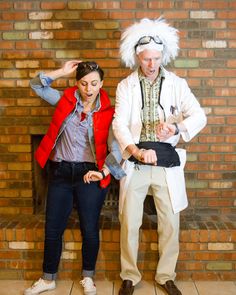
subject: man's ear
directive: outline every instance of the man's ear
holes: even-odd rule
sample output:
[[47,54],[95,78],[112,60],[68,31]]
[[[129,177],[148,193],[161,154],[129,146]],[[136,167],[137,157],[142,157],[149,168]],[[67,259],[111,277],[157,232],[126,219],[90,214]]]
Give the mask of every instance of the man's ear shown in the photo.
[[100,87],[101,89],[103,85],[103,81],[101,81],[100,83]]

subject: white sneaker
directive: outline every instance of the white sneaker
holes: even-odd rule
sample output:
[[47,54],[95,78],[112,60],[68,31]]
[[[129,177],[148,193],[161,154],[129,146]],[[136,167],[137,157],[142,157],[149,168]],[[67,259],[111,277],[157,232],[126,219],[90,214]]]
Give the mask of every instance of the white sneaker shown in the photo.
[[83,286],[84,290],[84,295],[96,295],[96,286],[93,281],[91,277],[85,277],[84,279],[80,281],[80,284]]
[[32,286],[24,291],[24,295],[36,295],[42,292],[55,289],[56,287],[55,281],[54,280],[49,283],[46,283],[41,277],[39,280],[35,282]]

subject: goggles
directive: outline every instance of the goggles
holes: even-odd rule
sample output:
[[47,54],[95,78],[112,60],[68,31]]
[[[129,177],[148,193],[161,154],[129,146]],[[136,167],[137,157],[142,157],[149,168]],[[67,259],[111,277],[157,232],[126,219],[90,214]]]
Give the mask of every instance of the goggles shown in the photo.
[[137,47],[137,46],[141,45],[145,45],[150,43],[153,40],[156,44],[160,45],[163,44],[159,37],[157,36],[144,36],[140,38],[135,46],[135,50]]

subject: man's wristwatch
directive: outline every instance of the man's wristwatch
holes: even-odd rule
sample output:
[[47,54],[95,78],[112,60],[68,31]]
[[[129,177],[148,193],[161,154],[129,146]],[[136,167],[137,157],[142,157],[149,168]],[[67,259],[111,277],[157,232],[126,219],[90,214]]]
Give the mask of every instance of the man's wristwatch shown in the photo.
[[175,129],[176,127],[174,135],[178,135],[180,132],[179,127],[178,129],[178,124],[175,122],[172,124],[175,125]]

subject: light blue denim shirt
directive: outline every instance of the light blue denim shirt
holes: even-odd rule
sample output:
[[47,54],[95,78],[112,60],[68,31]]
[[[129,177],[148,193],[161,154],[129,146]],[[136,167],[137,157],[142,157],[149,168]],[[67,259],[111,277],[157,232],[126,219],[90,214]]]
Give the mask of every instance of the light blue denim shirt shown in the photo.
[[[52,79],[48,77],[42,72],[30,81],[30,85],[37,95],[52,105],[56,105],[60,99],[63,93],[55,89],[50,86],[53,81]],[[108,168],[110,172],[116,179],[120,179],[126,175],[120,164],[122,158],[118,144],[114,137],[111,126],[110,125],[108,140],[108,145],[109,153],[106,157],[104,166]],[[88,135],[90,147],[95,161],[96,162],[95,150],[93,128],[93,113],[99,110],[100,106],[100,96],[98,96],[94,112],[90,112],[87,117],[88,125]],[[70,121],[77,113],[81,114],[83,108],[80,102],[80,98],[78,90],[76,91],[75,94],[77,101],[75,108],[72,112],[67,118],[62,125],[57,137],[55,144],[56,144],[61,135]]]

